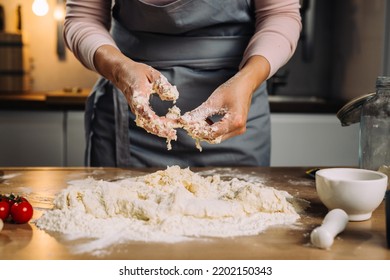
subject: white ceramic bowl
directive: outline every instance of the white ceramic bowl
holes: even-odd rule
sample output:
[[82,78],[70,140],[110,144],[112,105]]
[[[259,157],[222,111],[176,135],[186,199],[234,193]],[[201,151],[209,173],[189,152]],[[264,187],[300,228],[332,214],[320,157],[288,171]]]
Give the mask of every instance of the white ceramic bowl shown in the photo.
[[387,187],[387,177],[384,173],[364,169],[352,168],[327,168],[318,170],[315,176],[317,193],[320,199],[329,210],[339,208],[344,210],[348,215],[350,221],[360,221],[370,219],[374,210],[380,205],[384,198]]

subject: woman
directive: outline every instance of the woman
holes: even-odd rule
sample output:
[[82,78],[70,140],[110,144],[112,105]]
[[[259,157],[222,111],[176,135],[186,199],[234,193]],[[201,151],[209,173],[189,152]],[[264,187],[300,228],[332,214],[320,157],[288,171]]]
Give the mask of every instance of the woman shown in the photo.
[[[183,166],[225,166],[230,165],[251,166],[270,165],[270,116],[265,81],[287,62],[295,50],[301,28],[299,0],[116,0],[114,5],[108,0],[68,0],[64,32],[67,45],[77,58],[88,68],[99,73],[102,77],[95,86],[86,106],[86,129],[88,144],[85,164],[93,166],[105,166],[134,167],[178,165]],[[201,142],[202,151],[197,150],[193,137]],[[172,114],[171,107],[181,109]],[[161,101],[167,99],[176,102]],[[153,91],[158,95],[151,95]]]

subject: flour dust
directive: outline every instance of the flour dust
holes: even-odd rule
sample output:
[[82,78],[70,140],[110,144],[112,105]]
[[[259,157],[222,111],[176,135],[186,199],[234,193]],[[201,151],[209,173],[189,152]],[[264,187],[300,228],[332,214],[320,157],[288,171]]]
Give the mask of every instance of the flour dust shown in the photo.
[[221,238],[259,234],[269,227],[279,225],[293,225],[300,217],[299,203],[289,193],[268,187],[260,180],[245,180],[237,178],[223,179],[219,174],[209,175],[201,175],[192,171],[188,168],[183,169],[177,166],[172,166],[164,170],[136,177],[126,178],[113,182],[91,178],[71,181],[67,187],[55,197],[53,208],[44,212],[35,222],[38,228],[50,232],[60,233],[68,240],[90,240],[78,244],[74,249],[76,253],[92,253],[100,252],[112,245],[133,241],[174,243],[197,239],[207,239],[207,237],[217,237]]

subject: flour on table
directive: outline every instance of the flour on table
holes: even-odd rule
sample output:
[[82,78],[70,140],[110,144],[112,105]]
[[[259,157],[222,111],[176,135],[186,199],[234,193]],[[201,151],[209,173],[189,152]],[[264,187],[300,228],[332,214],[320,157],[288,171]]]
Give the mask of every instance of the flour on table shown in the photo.
[[98,250],[105,248],[111,245],[128,241],[175,242],[208,237],[229,237],[249,235],[257,235],[270,226],[281,225],[293,225],[299,218],[299,211],[293,197],[286,192],[267,187],[262,182],[247,182],[240,179],[222,180],[220,175],[201,176],[187,168],[183,169],[177,166],[172,166],[164,170],[141,176],[123,179],[113,182],[90,178],[70,182],[69,186],[56,196],[53,209],[45,211],[35,222],[38,228],[49,231],[65,234],[69,239],[90,238],[94,240],[78,247],[79,252]]

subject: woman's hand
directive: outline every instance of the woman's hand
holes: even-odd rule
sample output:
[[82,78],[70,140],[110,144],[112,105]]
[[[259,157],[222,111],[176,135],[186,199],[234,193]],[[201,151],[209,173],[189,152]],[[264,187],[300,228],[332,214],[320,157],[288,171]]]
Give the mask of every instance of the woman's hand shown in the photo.
[[159,116],[151,109],[149,102],[150,96],[155,93],[159,95],[162,100],[174,101],[178,98],[178,94],[176,87],[172,86],[160,72],[145,64],[136,62],[121,54],[119,50],[107,45],[101,47],[96,51],[94,60],[95,66],[99,73],[108,79],[123,92],[132,111],[136,116],[136,122],[138,126],[142,127],[148,132],[167,139],[168,141],[177,139],[175,128],[178,126],[178,120],[173,113],[169,115],[174,117]]
[[123,63],[120,68],[116,70],[117,83],[116,84],[124,94],[132,111],[136,116],[136,124],[152,134],[172,140],[176,140],[176,131],[175,129],[178,125],[178,120],[166,117],[167,116],[159,116],[151,109],[149,102],[151,94],[157,93],[162,100],[175,101],[178,97],[178,93],[175,87],[169,84],[166,78],[153,68],[141,63],[137,63],[130,60],[126,63]]
[[[246,129],[246,122],[251,100],[251,93],[243,87],[243,83],[238,74],[225,83],[218,87],[206,101],[197,108],[190,112],[188,112],[182,116],[181,120],[185,128],[193,138],[212,143],[218,143],[231,137],[244,133]],[[212,117],[216,117],[220,120],[214,123],[213,124]]]
[[[250,58],[243,68],[234,76],[216,89],[206,101],[197,108],[192,111],[188,112],[182,116],[181,121],[184,127],[193,138],[212,143],[218,143],[229,138],[242,134],[246,131],[246,124],[251,102],[252,94],[261,83],[267,78],[269,71],[269,64],[267,60],[260,56],[255,56]],[[210,120],[212,116],[220,115],[221,119],[213,124]]]

